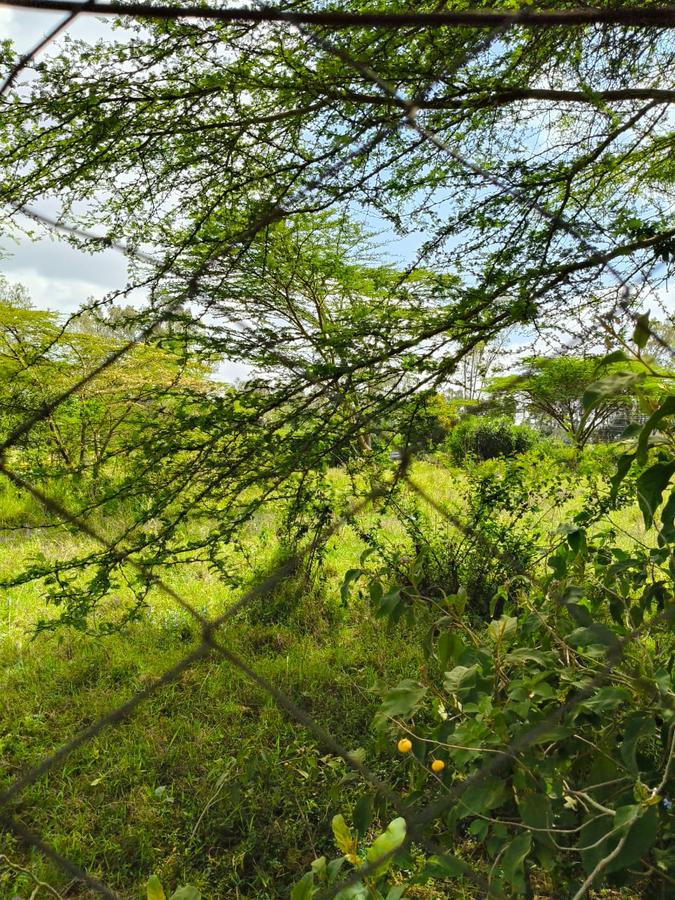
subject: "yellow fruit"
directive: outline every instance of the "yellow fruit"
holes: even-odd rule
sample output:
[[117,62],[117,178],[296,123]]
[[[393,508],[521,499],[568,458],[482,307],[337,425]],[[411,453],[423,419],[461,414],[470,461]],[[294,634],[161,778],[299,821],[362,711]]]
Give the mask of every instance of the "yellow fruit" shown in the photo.
[[412,747],[412,743],[408,738],[404,738],[399,740],[397,746],[399,752],[403,753],[407,753],[411,751]]
[[445,762],[439,759],[435,759],[431,764],[431,770],[437,774],[443,771],[445,767]]

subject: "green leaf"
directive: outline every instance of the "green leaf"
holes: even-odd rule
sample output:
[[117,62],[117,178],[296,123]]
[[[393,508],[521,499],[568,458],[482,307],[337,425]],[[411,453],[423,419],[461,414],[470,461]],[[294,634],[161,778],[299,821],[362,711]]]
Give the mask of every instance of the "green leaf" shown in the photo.
[[[581,853],[583,865],[587,872],[592,871],[597,863],[614,850],[621,839],[629,832],[620,853],[607,866],[604,871],[608,874],[638,864],[653,845],[656,839],[658,830],[658,812],[655,806],[645,807],[635,804],[617,808],[615,817],[604,817],[592,822],[581,832],[584,836],[582,842],[583,846],[598,845]],[[602,840],[604,834],[606,839]]]
[[442,856],[432,856],[426,862],[422,870],[415,879],[415,883],[422,883],[431,879],[437,879],[461,877],[471,870],[470,866],[452,854],[447,853]]
[[404,895],[407,885],[394,885],[389,891],[386,896],[386,900],[400,900]]
[[625,352],[621,350],[616,350],[603,357],[599,362],[599,366],[605,366],[619,362],[627,362],[631,361]]
[[341,600],[344,606],[348,602],[352,582],[356,581],[363,574],[363,570],[359,568],[354,568],[346,571],[340,590]]
[[646,713],[641,711],[632,713],[625,720],[623,726],[623,739],[620,752],[623,761],[629,771],[636,777],[639,773],[636,757],[637,744],[640,739],[654,734],[656,730],[656,724],[653,718]]
[[366,794],[359,799],[356,804],[354,809],[353,818],[354,826],[362,837],[367,833],[373,818],[373,794]]
[[195,886],[187,885],[178,888],[171,896],[169,900],[201,900],[201,893]]
[[314,871],[309,871],[291,888],[290,900],[311,900],[314,894]]
[[635,327],[632,338],[638,348],[643,349],[646,345],[650,337],[649,314],[648,312],[637,317]]
[[607,626],[597,623],[590,626],[575,629],[572,633],[567,636],[567,642],[575,648],[582,647],[588,647],[596,645],[602,646],[610,650],[614,650],[618,648],[619,644],[618,638]]
[[335,841],[337,847],[345,856],[352,863],[356,857],[357,849],[357,842],[341,814],[336,814],[331,821],[331,825]]
[[327,862],[325,856],[321,856],[313,861],[311,864],[311,871],[317,878],[321,879],[325,876],[327,869]]
[[668,499],[663,508],[661,513],[662,531],[663,539],[667,542],[671,542],[675,541],[675,488],[673,488]]
[[328,883],[330,884],[334,883],[345,863],[344,855],[332,860],[327,864],[326,871]]
[[568,533],[567,540],[571,548],[576,554],[585,549],[586,545],[586,532],[584,528],[578,528]]
[[649,438],[656,427],[665,417],[675,415],[675,396],[671,394],[651,416],[646,421],[641,431],[637,447],[637,458],[639,463],[644,464],[646,461],[649,442]]
[[517,796],[518,807],[523,824],[538,830],[533,833],[533,838],[535,842],[551,847],[555,846],[550,834],[545,830],[553,819],[550,798],[544,793],[522,793]]
[[504,661],[513,664],[519,664],[527,662],[532,662],[542,666],[548,666],[552,664],[555,658],[555,653],[548,651],[542,651],[526,648],[528,647],[520,647],[511,651],[505,656]]
[[444,631],[439,637],[437,643],[437,655],[441,668],[445,669],[450,663],[454,663],[459,657],[465,646],[460,635],[455,632],[449,631]]
[[610,492],[610,497],[613,502],[616,499],[619,487],[631,468],[633,462],[636,458],[636,453],[628,453],[620,456],[616,463],[616,471],[610,482],[611,491]]
[[335,896],[334,900],[368,900],[371,896],[370,892],[360,881],[355,884],[347,887],[338,892]]
[[379,617],[392,617],[401,603],[401,592],[400,588],[394,588],[381,596],[376,604],[375,615]]
[[166,897],[163,888],[159,879],[156,875],[152,875],[148,880],[147,885],[147,900],[166,900]]
[[625,393],[639,383],[644,380],[646,374],[642,373],[621,372],[606,376],[590,385],[583,394],[582,401],[585,411],[589,411],[604,400]]
[[474,686],[476,681],[477,669],[476,665],[469,667],[458,665],[444,675],[444,687],[449,693],[456,694],[461,694],[462,691]]
[[514,637],[517,629],[517,618],[504,616],[499,619],[492,621],[489,625],[487,631],[489,637],[495,644],[502,643],[511,639]]
[[660,462],[651,466],[642,473],[636,483],[638,502],[643,515],[646,528],[650,528],[652,524],[654,515],[661,502],[663,493],[675,471],[675,460],[667,462]]
[[469,785],[461,795],[458,801],[462,808],[460,818],[474,814],[485,814],[491,810],[502,805],[506,801],[507,791],[504,779],[491,775],[482,778]]
[[382,857],[388,854],[392,854],[374,869],[373,877],[377,878],[387,871],[393,862],[393,852],[403,845],[406,835],[406,823],[404,818],[398,817],[391,822],[384,833],[376,839],[368,850],[366,856],[369,863],[374,863]]
[[513,839],[504,853],[502,860],[502,870],[507,881],[521,892],[524,890],[524,862],[531,849],[532,839],[531,833],[526,831]]
[[387,692],[378,712],[378,717],[390,716],[407,718],[412,715],[419,707],[427,692],[427,688],[418,682],[406,678],[394,688]]
[[573,732],[568,726],[551,724],[553,725],[543,726],[541,731],[537,730],[531,738],[529,742],[533,747],[541,744],[547,744],[567,738]]
[[627,689],[609,686],[600,689],[590,698],[581,702],[579,708],[587,709],[597,714],[609,711],[615,709],[628,701],[630,697]]

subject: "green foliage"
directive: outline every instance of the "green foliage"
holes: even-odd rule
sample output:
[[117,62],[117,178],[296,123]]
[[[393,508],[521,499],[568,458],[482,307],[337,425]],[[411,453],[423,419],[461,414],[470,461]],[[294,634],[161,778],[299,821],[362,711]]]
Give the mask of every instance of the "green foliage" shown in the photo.
[[[195,886],[187,885],[179,888],[169,896],[169,900],[201,900],[201,893]],[[166,896],[160,881],[157,876],[153,875],[148,879],[147,888],[147,900],[166,900]]]
[[394,542],[375,528],[368,531],[357,523],[353,525],[373,553],[364,556],[362,566],[347,573],[342,589],[349,595],[360,578],[370,577],[367,597],[376,615],[396,621],[409,618],[413,606],[429,607],[439,602],[457,604],[463,612],[486,619],[503,606],[504,598],[518,588],[520,578],[528,575],[531,560],[545,552],[550,542],[548,520],[552,510],[563,507],[579,492],[593,502],[596,516],[605,508],[595,500],[598,478],[602,481],[599,462],[585,461],[588,474],[581,476],[566,452],[549,456],[549,444],[545,444],[512,458],[495,458],[452,473],[456,496],[448,510],[451,520],[430,511],[424,502],[404,491],[390,500],[391,513],[395,514],[406,538]]
[[[386,694],[374,722],[394,739],[403,727],[419,748],[420,769],[413,796],[443,795],[451,786],[463,788],[448,809],[445,842],[450,845],[468,835],[481,845],[489,866],[488,879],[496,890],[521,896],[531,890],[529,872],[539,871],[566,895],[576,894],[585,878],[596,887],[604,880],[627,887],[668,868],[664,857],[673,834],[672,800],[675,741],[675,692],[672,678],[675,533],[672,528],[672,504],[665,494],[673,474],[670,399],[654,414],[662,429],[659,443],[649,452],[637,477],[630,481],[630,467],[636,464],[636,452],[628,453],[611,484],[606,481],[600,497],[589,496],[572,519],[558,528],[559,541],[546,553],[546,575],[530,566],[515,588],[500,593],[504,611],[484,626],[470,625],[457,598],[450,596],[436,614],[424,645],[427,678],[413,688],[405,682]],[[645,540],[622,541],[613,525],[619,487],[631,492],[647,528]],[[446,761],[440,786],[429,770],[432,758]],[[504,495],[494,498],[496,504],[509,504]],[[460,866],[447,874],[462,878]],[[635,443],[645,446],[644,432]]]
[[481,417],[465,416],[451,429],[445,445],[455,463],[461,465],[468,457],[480,461],[523,453],[532,447],[537,439],[536,433],[530,428],[524,425],[517,425],[505,417]]
[[358,870],[367,866],[369,871],[363,878],[340,890],[334,895],[341,900],[398,900],[403,894],[405,886],[399,885],[390,886],[384,878],[394,863],[396,852],[402,847],[406,839],[406,821],[399,817],[390,822],[385,831],[375,838],[363,853],[360,846],[363,833],[354,834],[347,825],[342,815],[333,816],[332,826],[336,847],[344,855],[327,863],[325,857],[320,857],[312,863],[311,868],[293,888],[291,894],[292,900],[302,900],[320,895],[345,877],[342,868],[345,861]]
[[621,361],[611,357],[532,357],[523,361],[523,368],[520,373],[492,380],[490,388],[495,396],[514,394],[524,400],[527,410],[534,421],[539,420],[547,429],[558,428],[579,451],[584,448],[593,435],[621,409],[629,413],[636,409],[635,390],[644,383],[650,372],[639,359],[632,362],[621,352]]
[[[368,844],[364,793],[343,761],[322,748],[243,677],[214,659],[198,664],[118,729],[109,729],[71,757],[61,771],[26,791],[23,821],[59,848],[69,859],[105,880],[119,896],[145,897],[148,874],[156,871],[168,898],[178,885],[193,884],[205,898],[237,896],[286,898],[308,864],[308,846],[330,857],[332,843],[330,821],[333,812],[360,807],[359,830]],[[53,750],[55,741],[125,700],[180,659],[200,636],[188,616],[157,596],[144,619],[100,640],[64,627],[56,639],[47,633],[26,641],[32,618],[43,611],[41,595],[29,584],[19,595],[3,596],[0,662],[4,676],[0,755],[5,785],[12,775]],[[350,748],[364,747],[366,761],[387,778],[386,764],[377,762],[376,736],[369,727],[378,701],[370,689],[377,676],[398,681],[415,662],[416,648],[355,615],[339,625],[326,624],[318,613],[312,633],[302,633],[293,625],[258,625],[239,620],[227,638],[234,650],[316,716]],[[172,574],[172,585],[207,614],[216,615],[235,595],[226,593],[208,570],[194,566]],[[2,851],[62,892],[69,879],[45,858],[31,855],[5,831]],[[11,876],[0,857],[0,896],[29,898],[35,885]],[[330,554],[330,564],[339,565],[345,546]],[[10,545],[14,559],[23,548],[17,537]],[[32,540],[48,543],[51,534],[37,531]],[[53,538],[62,553],[65,537]],[[359,702],[353,703],[355,692],[364,692]],[[0,566],[11,562],[4,553]]]
[[[158,574],[179,584],[186,568],[197,575],[190,597],[198,611],[219,612],[272,565],[306,552],[292,579],[251,608],[242,628],[258,664],[379,764],[366,723],[374,716],[382,735],[411,734],[414,750],[403,762],[413,805],[461,787],[433,834],[454,852],[429,858],[417,877],[465,878],[465,855],[501,894],[533,895],[533,872],[558,894],[585,893],[592,882],[656,884],[672,860],[672,588],[675,509],[670,358],[653,359],[652,327],[626,286],[643,275],[657,292],[674,266],[672,123],[662,107],[673,51],[662,30],[634,27],[539,29],[522,22],[493,41],[478,29],[347,29],[318,40],[293,28],[175,19],[120,26],[111,40],[69,40],[45,55],[2,102],[0,191],[10,225],[32,230],[17,214],[49,196],[75,247],[94,253],[117,243],[153,254],[133,258],[123,296],[142,288],[147,306],[101,314],[97,300],[74,322],[29,307],[23,292],[0,285],[0,440],[10,437],[7,463],[97,529],[74,543],[67,526],[12,485],[3,485],[2,538],[22,550],[3,567],[11,663],[5,690],[19,695],[2,748],[5,773],[15,773],[54,746],[54,717],[72,733],[126,687],[136,689],[198,637],[190,622],[174,616],[133,655],[127,639],[155,626]],[[306,866],[303,848],[327,840],[329,814],[351,802],[349,773],[211,659],[147,712],[146,729],[125,728],[77,750],[59,782],[33,784],[21,812],[90,870],[111,859],[123,889],[156,868],[165,884],[189,878],[222,895],[275,893]],[[504,410],[523,397],[537,425],[563,430],[577,461],[510,424],[487,420],[455,426],[449,445],[464,469],[453,473],[452,498],[439,498],[446,473],[430,479],[430,505],[392,478],[391,448],[432,448],[454,420],[441,391],[459,384],[464,407],[479,396],[499,339],[528,332],[558,345],[579,323],[580,352],[594,352],[599,322],[623,347],[608,357],[530,357],[521,373],[493,383]],[[338,815],[333,832],[357,874],[364,859],[376,868],[341,896],[402,896],[375,858],[380,848],[400,849],[407,837],[398,818],[378,838],[370,834],[376,811],[360,798],[353,832]],[[580,453],[614,411],[639,409],[649,418],[634,444],[625,444],[609,481],[610,454]],[[357,212],[405,238],[414,263],[400,271],[379,256],[375,238],[350,219]],[[60,630],[52,645],[42,635],[27,649],[18,625],[16,598],[40,596],[38,631]],[[373,493],[380,499],[343,529],[364,543],[340,553],[331,530],[349,502]],[[343,861],[320,858],[292,891],[300,899],[336,881]],[[213,377],[223,359],[242,365],[247,379],[234,389]],[[401,97],[415,99],[424,133],[403,128]],[[46,541],[13,542],[23,527],[45,529]],[[0,64],[9,72],[18,55],[5,41]],[[432,779],[426,765],[432,754],[447,767]],[[113,367],[103,362],[145,334]],[[106,828],[92,827],[93,811],[104,810]],[[87,646],[74,629],[106,639]],[[57,702],[44,711],[44,684]],[[358,625],[349,644],[344,621]]]

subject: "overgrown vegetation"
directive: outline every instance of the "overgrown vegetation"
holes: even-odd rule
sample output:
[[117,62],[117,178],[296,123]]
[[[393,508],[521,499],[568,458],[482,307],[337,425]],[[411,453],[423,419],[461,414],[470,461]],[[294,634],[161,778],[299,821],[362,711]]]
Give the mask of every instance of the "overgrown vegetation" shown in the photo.
[[[672,325],[666,290],[675,255],[672,215],[672,31],[627,24],[539,27],[523,18],[513,27],[291,27],[285,22],[250,23],[244,10],[234,22],[171,17],[121,25],[104,40],[60,42],[0,94],[0,191],[10,229],[53,222],[26,207],[47,198],[57,207],[59,232],[83,252],[115,247],[129,257],[128,285],[69,316],[35,307],[22,287],[0,280],[0,656],[3,666],[0,747],[0,893],[21,898],[94,896],[99,877],[123,900],[246,898],[557,898],[669,896],[673,885],[675,454]],[[229,361],[245,365],[246,377],[233,385],[222,374]],[[17,55],[8,41],[0,46],[0,67],[10,73]],[[404,261],[385,252],[396,236],[409,243]],[[131,698],[134,705],[99,729],[96,723]]]

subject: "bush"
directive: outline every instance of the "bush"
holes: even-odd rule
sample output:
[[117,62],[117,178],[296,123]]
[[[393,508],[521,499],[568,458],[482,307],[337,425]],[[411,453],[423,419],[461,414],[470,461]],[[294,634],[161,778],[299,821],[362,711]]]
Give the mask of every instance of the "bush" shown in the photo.
[[524,452],[533,446],[538,437],[535,431],[525,425],[517,425],[505,417],[486,418],[473,416],[462,420],[451,430],[446,441],[446,447],[456,464],[461,464],[469,456],[479,461],[505,456],[511,456]]

